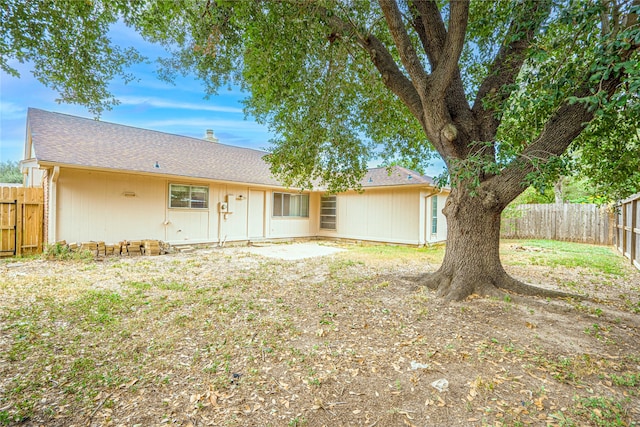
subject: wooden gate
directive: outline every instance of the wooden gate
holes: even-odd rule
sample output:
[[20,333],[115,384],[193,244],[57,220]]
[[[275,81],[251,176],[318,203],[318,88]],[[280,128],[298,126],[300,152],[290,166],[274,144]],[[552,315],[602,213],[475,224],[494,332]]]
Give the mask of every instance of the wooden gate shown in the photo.
[[42,188],[0,187],[0,256],[10,257],[31,254],[43,253],[43,243],[44,197]]

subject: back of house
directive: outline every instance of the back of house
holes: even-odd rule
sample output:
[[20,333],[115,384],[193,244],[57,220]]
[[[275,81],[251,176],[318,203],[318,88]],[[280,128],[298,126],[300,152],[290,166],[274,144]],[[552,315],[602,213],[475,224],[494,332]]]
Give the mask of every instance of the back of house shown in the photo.
[[401,167],[370,169],[362,181],[364,192],[351,191],[338,194],[328,194],[321,188],[303,191],[284,187],[271,173],[263,151],[226,145],[211,137],[198,139],[30,108],[28,114],[23,167],[26,187],[44,187],[44,240],[51,243],[62,240],[69,242],[98,241],[113,243],[124,240],[156,239],[175,244],[242,242],[300,238],[334,238],[418,245],[446,240],[446,223],[441,212],[448,191],[436,188],[433,179]]

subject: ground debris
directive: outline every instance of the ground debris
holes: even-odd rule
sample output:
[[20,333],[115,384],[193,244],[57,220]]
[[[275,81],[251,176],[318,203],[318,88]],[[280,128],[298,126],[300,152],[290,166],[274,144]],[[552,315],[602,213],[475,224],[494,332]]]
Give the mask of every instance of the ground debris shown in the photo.
[[0,284],[0,354],[4,363],[0,364],[0,420],[7,425],[260,425],[353,426],[442,425],[460,426],[505,425],[589,425],[591,417],[600,417],[603,426],[617,417],[628,424],[639,417],[640,320],[635,313],[640,273],[630,268],[620,277],[584,268],[558,268],[521,261],[534,251],[510,249],[506,242],[505,266],[520,279],[534,283],[566,283],[598,296],[598,303],[525,300],[518,302],[480,297],[444,305],[428,291],[388,278],[390,270],[407,277],[436,267],[426,264],[431,252],[393,248],[378,252],[366,247],[344,247],[348,250],[318,259],[275,260],[229,248],[169,254],[161,257],[112,257],[99,261],[48,261],[29,259],[4,263]]

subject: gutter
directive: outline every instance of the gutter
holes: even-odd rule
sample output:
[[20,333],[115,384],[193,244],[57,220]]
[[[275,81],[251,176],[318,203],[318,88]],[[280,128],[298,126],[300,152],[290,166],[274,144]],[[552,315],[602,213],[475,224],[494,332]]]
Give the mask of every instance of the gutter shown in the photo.
[[54,166],[51,170],[50,182],[49,187],[49,211],[47,240],[52,244],[57,240],[57,183],[60,173],[60,166]]

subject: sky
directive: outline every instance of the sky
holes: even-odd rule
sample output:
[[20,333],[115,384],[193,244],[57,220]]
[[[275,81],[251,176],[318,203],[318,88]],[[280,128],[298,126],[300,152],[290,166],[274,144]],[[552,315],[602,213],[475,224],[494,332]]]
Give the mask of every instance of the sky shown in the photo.
[[[110,89],[120,104],[102,113],[99,120],[130,126],[203,139],[206,129],[213,129],[216,137],[224,144],[264,150],[269,146],[269,141],[273,136],[265,125],[258,124],[252,117],[245,115],[241,101],[248,95],[237,88],[229,90],[220,87],[218,94],[205,99],[205,86],[194,77],[177,77],[175,85],[161,81],[156,74],[157,64],[137,64],[128,70],[138,79],[127,84],[117,80],[111,83]],[[57,103],[58,94],[40,83],[31,73],[30,65],[13,62],[12,66],[20,72],[21,77],[17,78],[0,71],[0,162],[22,160],[26,128],[26,116],[28,107],[94,119],[94,115],[83,106]],[[124,47],[133,46],[143,55],[152,60],[167,54],[162,47],[146,42],[134,31],[123,25],[116,25],[111,32],[113,42]],[[427,170],[427,174],[433,176],[442,173],[442,165],[437,165]],[[380,161],[369,162],[370,167],[378,166]]]
[[[205,99],[204,85],[193,77],[177,77],[175,85],[158,80],[156,73],[157,64],[138,64],[129,69],[139,80],[125,84],[120,81],[112,82],[110,89],[121,104],[102,114],[99,120],[202,139],[207,129],[213,129],[221,143],[249,148],[264,149],[269,146],[269,139],[273,137],[265,126],[257,124],[253,118],[245,116],[241,102],[247,95],[238,89],[221,88],[218,95]],[[58,94],[40,83],[32,76],[30,64],[11,63],[20,71],[20,79],[0,71],[0,163],[8,160],[17,161],[22,160],[26,126],[26,115],[29,107],[90,118],[96,118],[84,106],[57,103]],[[152,60],[166,54],[163,48],[144,41],[138,34],[122,25],[118,25],[111,31],[114,44],[136,47],[142,54]]]

